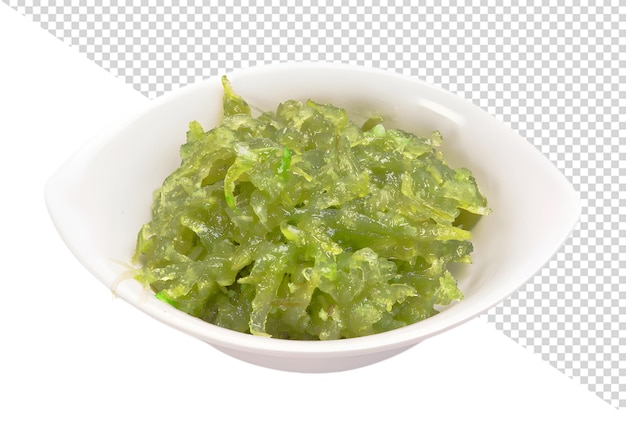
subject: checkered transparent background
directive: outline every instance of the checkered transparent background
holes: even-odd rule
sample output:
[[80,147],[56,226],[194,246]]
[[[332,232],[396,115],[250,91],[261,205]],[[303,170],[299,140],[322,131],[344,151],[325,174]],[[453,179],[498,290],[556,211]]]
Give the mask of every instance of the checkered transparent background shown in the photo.
[[626,273],[626,218],[625,110],[626,78],[626,8],[618,2],[568,6],[562,1],[546,5],[501,7],[492,2],[470,7],[437,6],[433,0],[418,7],[407,1],[369,7],[362,1],[334,5],[330,2],[314,1],[310,7],[297,0],[293,6],[256,2],[247,5],[212,2],[213,6],[167,5],[163,1],[139,6],[86,6],[84,2],[58,2],[53,6],[32,2],[8,0],[8,4],[125,81],[150,98],[210,76],[253,65],[285,61],[333,61],[370,66],[415,76],[447,89],[479,105],[526,137],[563,172],[581,195],[584,211],[574,234],[545,268],[508,300],[486,313],[487,320],[520,344],[531,349],[562,372],[578,380],[615,407],[626,407]]

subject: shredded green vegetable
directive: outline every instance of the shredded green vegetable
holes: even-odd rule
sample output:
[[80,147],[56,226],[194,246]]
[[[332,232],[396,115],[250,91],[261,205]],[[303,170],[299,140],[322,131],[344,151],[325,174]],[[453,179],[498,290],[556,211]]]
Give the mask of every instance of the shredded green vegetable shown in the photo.
[[351,121],[344,109],[313,101],[285,101],[272,111],[253,118],[248,103],[233,91],[227,78],[223,77],[223,123],[207,132],[198,122],[190,122],[186,143],[180,148],[181,164],[154,194],[151,219],[139,232],[133,261],[140,265],[135,279],[154,290],[156,297],[189,314],[225,328],[259,335],[301,340],[349,338],[383,332],[420,321],[438,313],[437,308],[464,297],[448,268],[449,263],[471,263],[470,232],[457,222],[491,212],[469,169],[450,169],[437,148],[443,140],[439,131],[424,139],[397,129],[384,128],[382,117],[372,117],[360,127]]

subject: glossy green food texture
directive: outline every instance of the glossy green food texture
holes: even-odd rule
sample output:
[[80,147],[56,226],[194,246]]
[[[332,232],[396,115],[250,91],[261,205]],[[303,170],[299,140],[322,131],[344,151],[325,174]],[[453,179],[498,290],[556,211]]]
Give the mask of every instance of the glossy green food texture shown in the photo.
[[437,131],[425,139],[399,130],[385,128],[381,117],[373,117],[360,126],[353,123],[343,109],[314,101],[284,101],[273,111],[253,117],[246,101],[235,93],[224,76],[223,123],[207,132],[198,122],[190,122],[186,143],[180,148],[181,164],[154,194],[151,220],[140,229],[133,261],[139,265],[136,279],[154,291],[158,298],[191,315],[229,329],[259,335],[302,340],[325,340],[363,336],[394,329],[434,316],[439,308],[464,297],[448,268],[449,263],[471,263],[471,233],[458,224],[463,214],[471,217],[491,212],[469,169],[450,169],[438,148],[443,139]]

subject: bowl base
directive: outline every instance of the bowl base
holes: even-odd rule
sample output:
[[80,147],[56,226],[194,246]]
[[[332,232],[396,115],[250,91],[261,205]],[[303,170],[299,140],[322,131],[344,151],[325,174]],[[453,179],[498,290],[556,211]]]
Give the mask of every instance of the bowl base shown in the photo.
[[222,347],[214,346],[218,350],[230,356],[249,363],[262,367],[285,371],[305,373],[326,373],[346,371],[367,366],[394,356],[403,352],[413,346],[392,349],[381,352],[374,352],[367,354],[360,354],[352,356],[330,356],[322,357],[316,356],[304,357],[302,356],[296,357],[269,355],[265,355],[257,353],[250,353]]

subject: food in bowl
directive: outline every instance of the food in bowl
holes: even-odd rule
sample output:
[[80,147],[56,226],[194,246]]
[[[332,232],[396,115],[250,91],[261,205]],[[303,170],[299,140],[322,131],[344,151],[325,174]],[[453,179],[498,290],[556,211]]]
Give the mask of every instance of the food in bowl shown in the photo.
[[284,340],[237,332],[196,318],[156,298],[153,291],[128,276],[129,261],[135,250],[138,229],[149,220],[153,193],[180,163],[179,148],[184,141],[190,120],[198,120],[210,128],[221,122],[223,87],[219,76],[180,89],[150,102],[136,113],[129,114],[98,134],[62,165],[46,183],[45,198],[52,221],[69,249],[106,289],[145,314],[240,360],[275,369],[303,372],[331,372],[357,368],[390,358],[425,340],[434,338],[474,318],[511,295],[534,275],[551,257],[567,238],[581,213],[578,193],[555,166],[530,143],[509,127],[469,101],[415,78],[369,68],[325,63],[287,63],[261,66],[229,72],[228,77],[252,107],[273,108],[287,99],[329,101],[344,109],[360,126],[371,116],[383,115],[387,127],[404,129],[427,138],[432,130],[440,130],[445,140],[440,147],[451,166],[470,168],[495,213],[472,226],[472,264],[452,264],[450,268],[464,294],[463,300],[422,321],[386,332],[339,340]]
[[197,121],[190,122],[186,142],[180,149],[181,164],[154,194],[151,219],[138,232],[134,261],[139,264],[135,279],[154,291],[157,298],[194,317],[236,331],[278,338],[301,340],[326,340],[367,336],[412,324],[437,314],[440,308],[464,297],[448,267],[451,263],[470,263],[473,246],[467,223],[491,212],[469,169],[448,166],[439,148],[444,138],[435,130],[428,138],[385,126],[383,117],[373,115],[360,126],[349,119],[346,111],[327,102],[287,100],[279,104],[276,111],[253,116],[249,104],[233,90],[227,78],[223,77],[223,121],[207,132]]

